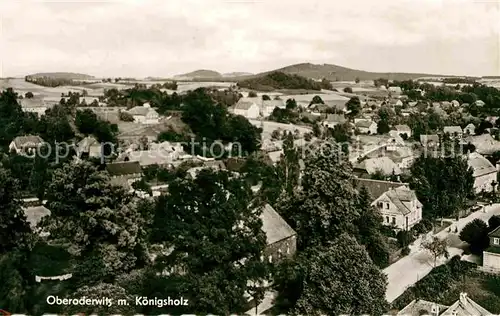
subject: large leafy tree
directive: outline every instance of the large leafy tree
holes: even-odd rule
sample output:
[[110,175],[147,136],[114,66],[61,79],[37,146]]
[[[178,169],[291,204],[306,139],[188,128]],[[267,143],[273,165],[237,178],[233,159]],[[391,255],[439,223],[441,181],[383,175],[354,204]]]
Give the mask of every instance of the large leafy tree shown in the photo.
[[2,167],[0,167],[0,254],[8,252],[17,249],[24,251],[28,251],[31,250],[33,243],[33,236],[30,228],[20,204],[18,202],[18,181],[12,177],[10,173]]
[[386,276],[372,263],[363,246],[359,245],[354,238],[342,233],[336,240],[323,246],[314,247],[302,252],[292,262],[287,262],[280,267],[276,276],[276,284],[279,295],[276,306],[280,312],[295,315],[359,315],[363,314],[382,315],[387,311],[387,303],[385,299],[385,292],[387,284]]
[[481,252],[488,247],[489,243],[488,233],[489,233],[488,225],[480,219],[475,219],[464,226],[464,227],[461,231],[459,236],[462,241],[469,243],[471,252],[479,255],[483,253]]
[[169,277],[181,284],[186,290],[183,295],[191,300],[190,310],[199,313],[227,314],[231,312],[244,312],[246,303],[244,292],[249,289],[248,281],[258,281],[268,277],[267,264],[260,259],[266,244],[266,239],[259,216],[259,208],[252,203],[252,192],[244,180],[236,178],[225,172],[215,173],[209,170],[203,170],[194,179],[178,179],[169,185],[169,195],[159,199],[154,219],[152,239],[154,243],[162,243],[170,248],[170,252],[156,259],[155,263],[160,270],[173,269],[174,273]]
[[[52,211],[51,216],[43,219],[53,238],[65,241],[71,245],[70,251],[83,261],[83,267],[90,258],[94,261],[93,265],[101,268],[99,272],[111,279],[117,274],[130,270],[143,260],[141,249],[144,249],[144,241],[145,233],[143,229],[143,219],[138,210],[133,199],[122,188],[111,185],[109,176],[105,173],[98,171],[90,162],[67,164],[54,172],[52,180],[46,191],[47,207]],[[80,273],[82,279],[90,273],[97,273],[96,269],[88,269],[88,273]]]
[[357,236],[358,241],[363,245],[364,245],[370,257],[374,263],[380,267],[384,267],[388,265],[389,261],[389,248],[385,237],[381,233],[383,219],[379,211],[374,208],[371,204],[371,198],[365,187],[361,187],[358,197],[358,208],[360,216],[356,222],[356,226],[358,231]]
[[468,166],[467,161],[460,156],[456,155],[448,158],[438,157],[427,157],[422,154],[415,162],[411,168],[412,177],[410,183],[415,190],[419,199],[423,205],[423,216],[433,218],[452,215],[463,207],[467,197],[473,194],[473,174],[472,169]]
[[281,214],[296,231],[298,235],[299,248],[304,249],[313,245],[321,245],[332,240],[342,232],[355,232],[354,222],[359,218],[359,211],[357,207],[357,192],[353,186],[352,168],[339,145],[333,142],[323,144],[312,152],[305,160],[305,168],[302,180],[303,190],[296,194],[281,201],[279,209]]
[[27,310],[29,303],[27,300],[30,290],[30,286],[34,281],[34,277],[31,273],[28,267],[28,258],[34,242],[34,237],[24,214],[17,199],[18,186],[16,180],[11,176],[9,172],[0,166],[0,274],[3,284],[0,290],[0,306],[6,310],[22,312]]

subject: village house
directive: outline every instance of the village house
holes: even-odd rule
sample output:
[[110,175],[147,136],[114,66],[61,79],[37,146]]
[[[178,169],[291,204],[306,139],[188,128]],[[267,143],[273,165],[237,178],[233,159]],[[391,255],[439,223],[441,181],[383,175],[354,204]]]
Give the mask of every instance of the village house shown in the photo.
[[46,216],[50,216],[51,215],[51,211],[44,206],[42,205],[39,205],[35,206],[29,206],[27,207],[25,206],[22,208],[24,213],[32,231],[38,233],[42,235],[46,235],[49,233],[43,233],[38,226],[43,218]]
[[397,132],[393,131],[394,132],[390,133],[390,138],[385,142],[386,146],[385,147],[387,151],[397,151],[399,148],[406,147],[406,145],[403,139]]
[[240,99],[230,110],[230,112],[232,112],[236,115],[240,115],[245,117],[248,119],[254,119],[259,117],[260,113],[260,107],[255,102],[251,101],[242,100]]
[[473,171],[474,183],[474,189],[476,194],[482,192],[492,192],[494,188],[493,186],[496,182],[497,178],[497,169],[490,161],[480,154],[476,152],[474,152],[467,155],[467,160],[469,167],[471,167]]
[[407,125],[395,125],[394,128],[398,135],[403,136],[401,135],[406,135],[406,138],[410,138],[412,136],[412,132],[410,127]]
[[476,152],[482,155],[490,155],[497,151],[500,151],[500,142],[496,140],[489,134],[483,134],[475,136],[470,136],[464,139],[464,144],[470,144],[474,145]]
[[262,221],[262,229],[266,235],[266,247],[264,252],[263,259],[267,260],[269,263],[278,262],[284,258],[289,258],[293,256],[296,251],[296,246],[297,234],[290,226],[269,204],[265,204],[260,217]]
[[187,176],[191,178],[192,179],[196,179],[197,176],[199,172],[205,169],[213,169],[211,170],[218,172],[216,171],[226,170],[226,166],[222,160],[216,160],[212,158],[205,158],[201,157],[199,158],[203,160],[203,162],[201,166],[191,168],[187,170]]
[[44,140],[41,137],[32,135],[25,136],[19,136],[15,138],[9,145],[9,151],[14,152],[20,155],[32,155],[44,144]]
[[354,170],[356,174],[361,175],[373,175],[379,173],[385,176],[398,175],[402,173],[398,165],[389,158],[390,157],[383,157],[371,158],[363,160],[360,164],[355,165]]
[[132,184],[135,182],[140,180],[142,176],[142,170],[140,164],[137,162],[116,162],[114,163],[108,163],[105,168],[108,173],[111,177],[111,183],[115,185],[121,186],[128,191],[133,192]]
[[133,116],[135,122],[143,124],[158,124],[159,122],[159,115],[155,109],[151,108],[150,104],[148,103],[144,103],[143,106],[138,106],[134,107],[127,111],[129,114]]
[[369,119],[355,119],[355,120],[354,124],[356,129],[362,134],[367,134],[372,135],[377,134],[377,124],[373,121]]
[[496,273],[500,273],[500,226],[488,234],[489,240],[489,247],[483,253],[483,265],[482,270],[489,272]]
[[37,98],[22,98],[24,99],[19,99],[18,102],[20,105],[23,112],[32,113],[34,113],[40,116],[44,115],[47,109],[51,108],[50,107],[43,99]]
[[475,128],[474,124],[470,123],[463,129],[463,133],[466,135],[474,135],[475,133]]
[[475,105],[479,107],[483,107],[485,104],[485,102],[481,100],[478,100],[474,102]]
[[422,146],[429,148],[433,148],[438,147],[440,142],[439,137],[437,134],[431,134],[429,135],[424,134],[420,135],[420,142]]
[[155,142],[160,134],[165,131],[165,127],[160,125],[140,125],[136,127],[129,130],[124,131],[117,136],[118,140],[124,145],[133,144],[140,144],[143,139],[146,139],[148,144]]
[[348,100],[324,100],[324,104],[331,110],[335,110],[337,112],[347,112],[347,108],[346,105]]
[[262,102],[262,108],[261,115],[264,117],[268,117],[271,115],[275,108],[285,109],[285,104],[283,100],[265,100],[263,101]]
[[414,191],[410,189],[407,185],[401,184],[401,186],[395,188],[391,188],[385,192],[372,203],[380,212],[383,217],[383,224],[389,226],[404,230],[408,230],[422,219],[422,203],[418,200]]
[[402,94],[402,90],[401,87],[397,86],[392,86],[388,88],[388,90],[390,93],[397,94]]
[[134,150],[130,149],[125,151],[124,153],[120,155],[119,160],[133,162],[137,162],[142,167],[153,165],[166,166],[177,160],[179,160],[185,153],[184,149],[181,143],[163,142],[158,144],[154,143],[150,144],[150,148],[146,150]]
[[326,118],[322,123],[322,125],[329,128],[333,128],[337,125],[343,124],[348,121],[347,120],[344,114],[328,114]]
[[87,136],[79,142],[77,143],[76,150],[77,157],[82,158],[97,158],[101,157],[102,151],[101,143],[95,138],[92,136]]
[[462,139],[463,132],[462,128],[459,126],[445,126],[443,130],[444,133],[449,135],[451,137],[460,139],[461,137]]
[[467,293],[460,293],[459,299],[450,306],[439,304],[421,299],[416,299],[411,302],[405,307],[397,313],[397,315],[404,316],[420,316],[424,315],[437,316],[489,316],[493,314],[478,304],[469,297],[468,297]]

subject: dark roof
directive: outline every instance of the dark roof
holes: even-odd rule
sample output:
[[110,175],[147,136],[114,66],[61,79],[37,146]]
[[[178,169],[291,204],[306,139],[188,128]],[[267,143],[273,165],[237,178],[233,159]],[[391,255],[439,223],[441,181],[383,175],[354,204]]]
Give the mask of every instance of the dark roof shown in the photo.
[[141,174],[142,172],[141,166],[140,166],[139,162],[119,162],[115,163],[110,163],[106,165],[106,169],[111,176],[119,176],[137,174]]
[[500,238],[500,226],[498,227],[491,232],[489,234],[490,237],[493,237]]
[[359,190],[363,187],[365,187],[370,195],[373,199],[377,199],[379,197],[384,193],[390,190],[391,188],[395,188],[406,185],[405,183],[376,180],[359,178],[355,178],[354,183],[355,187]]

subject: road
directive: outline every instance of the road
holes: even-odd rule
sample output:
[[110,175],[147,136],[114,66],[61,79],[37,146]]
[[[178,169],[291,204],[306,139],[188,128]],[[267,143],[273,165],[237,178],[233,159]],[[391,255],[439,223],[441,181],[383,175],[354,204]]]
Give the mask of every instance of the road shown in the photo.
[[[388,302],[392,302],[403,293],[406,289],[414,284],[428,274],[433,268],[433,257],[427,251],[423,250],[420,246],[422,239],[418,239],[415,243],[410,246],[411,251],[409,255],[404,257],[390,266],[383,270],[388,275],[388,286],[386,292],[386,298]],[[494,204],[491,206],[486,206],[485,211],[480,210],[469,215],[469,216],[454,222],[451,226],[451,232],[448,232],[448,228],[435,235],[442,239],[447,239],[449,245],[448,250],[450,254],[449,259],[442,258],[438,259],[437,266],[445,263],[455,255],[462,254],[465,244],[459,240],[458,235],[454,233],[456,227],[458,227],[458,232],[468,223],[477,218],[487,222],[491,216],[500,214],[500,204]]]

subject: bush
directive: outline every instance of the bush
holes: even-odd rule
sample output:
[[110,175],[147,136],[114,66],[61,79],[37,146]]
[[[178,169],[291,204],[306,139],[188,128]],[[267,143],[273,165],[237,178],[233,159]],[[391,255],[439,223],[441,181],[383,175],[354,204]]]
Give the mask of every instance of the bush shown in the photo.
[[406,247],[402,249],[401,254],[402,256],[406,256],[410,254],[410,249],[407,245]]
[[443,298],[447,290],[451,289],[464,275],[475,269],[476,265],[472,263],[461,261],[459,256],[455,256],[446,264],[435,268],[426,276],[420,280],[413,286],[409,288],[391,304],[393,308],[401,309],[407,305],[416,297],[418,297],[425,300],[438,301]]
[[397,238],[399,247],[404,248],[402,247],[406,247],[414,241],[415,239],[411,231],[407,231],[401,230],[403,231],[398,232],[396,238]]

